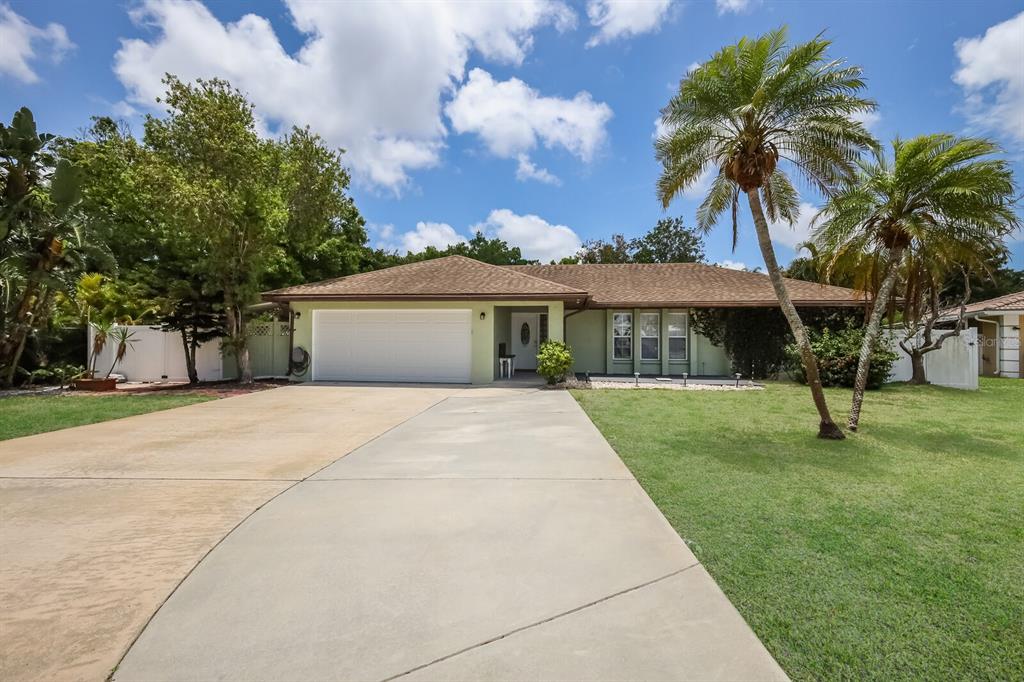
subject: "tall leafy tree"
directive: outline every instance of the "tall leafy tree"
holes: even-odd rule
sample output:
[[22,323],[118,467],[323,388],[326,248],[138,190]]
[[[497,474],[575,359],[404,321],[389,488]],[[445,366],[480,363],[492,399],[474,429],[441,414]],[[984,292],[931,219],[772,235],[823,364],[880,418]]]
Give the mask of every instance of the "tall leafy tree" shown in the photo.
[[874,109],[874,103],[860,95],[864,87],[860,68],[827,57],[830,42],[819,37],[788,48],[784,28],[754,39],[745,39],[725,48],[683,78],[678,91],[661,113],[668,132],[656,141],[656,154],[663,167],[657,186],[658,197],[666,208],[709,167],[718,172],[697,214],[698,228],[709,231],[723,213],[731,209],[734,247],[738,236],[738,203],[742,194],[747,201],[767,271],[801,355],[813,399],[820,418],[818,437],[841,439],[844,433],[832,420],[821,386],[816,362],[805,328],[787,290],[771,242],[767,220],[783,219],[791,223],[798,217],[799,197],[786,171],[794,172],[826,196],[854,174],[854,165],[861,152],[877,144],[853,115]]
[[938,253],[985,253],[1001,247],[1002,239],[1019,224],[1013,207],[1015,190],[1011,168],[1004,160],[992,157],[1000,151],[991,141],[937,134],[893,141],[891,159],[880,151],[872,161],[861,161],[855,181],[831,197],[819,216],[821,223],[814,237],[820,250],[828,256],[830,270],[851,254],[864,254],[877,265],[883,277],[877,290],[861,349],[848,425],[854,432],[858,427],[872,351],[880,333],[881,323],[902,270],[906,272],[905,254],[909,251],[919,254]]
[[703,262],[705,258],[703,239],[697,231],[686,227],[682,217],[668,217],[659,220],[653,228],[643,236],[632,241],[633,250],[632,261],[639,263]]
[[705,258],[703,239],[700,233],[685,226],[683,219],[679,217],[668,217],[659,220],[652,229],[642,236],[627,240],[623,234],[613,234],[610,240],[606,241],[599,239],[587,241],[582,246],[575,258],[565,259],[563,263],[584,263],[588,264],[701,262]]
[[169,191],[165,194],[166,204],[199,251],[198,269],[206,277],[206,287],[222,291],[226,333],[224,348],[235,356],[240,381],[247,383],[253,381],[247,341],[247,306],[256,300],[265,271],[278,250],[282,232],[288,220],[288,207],[276,181],[278,155],[272,142],[259,137],[252,106],[240,92],[221,79],[199,80],[188,85],[170,74],[164,80],[168,90],[162,101],[167,107],[165,118],[146,117],[144,141],[168,171]]
[[13,383],[28,337],[43,326],[51,313],[57,293],[73,288],[77,274],[81,271],[83,251],[88,247],[76,211],[81,195],[81,169],[65,159],[58,159],[53,152],[54,134],[39,133],[30,109],[23,108],[15,113],[10,126],[0,124],[0,382],[7,387]]
[[366,241],[365,222],[348,193],[350,174],[343,164],[343,151],[330,148],[321,137],[307,128],[295,128],[273,146],[275,181],[285,203],[287,219],[280,234],[279,251],[272,258],[263,286],[275,288],[305,281],[323,280],[359,272]]

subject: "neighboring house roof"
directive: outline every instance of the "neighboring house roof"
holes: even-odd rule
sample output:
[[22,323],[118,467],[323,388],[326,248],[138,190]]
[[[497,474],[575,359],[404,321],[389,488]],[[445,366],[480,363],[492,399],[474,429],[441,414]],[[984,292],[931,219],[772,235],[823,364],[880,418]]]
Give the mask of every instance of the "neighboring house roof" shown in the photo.
[[495,299],[546,299],[585,300],[586,292],[561,284],[457,255],[452,255],[324,281],[294,286],[263,293],[263,298],[268,301],[313,299],[330,300]]
[[[693,263],[494,266],[461,256],[448,256],[320,282],[299,285],[263,293],[266,301],[309,300],[455,300],[478,299],[515,300],[549,299],[564,300],[575,308],[587,301],[593,307],[765,307],[779,305],[768,275]],[[864,294],[845,288],[787,279],[787,286],[795,304],[805,306],[851,306],[863,304]]]
[[[588,291],[591,307],[651,306],[657,307],[775,307],[778,301],[768,275],[696,263],[668,263],[664,264],[602,264],[506,266],[512,270]],[[851,306],[864,304],[864,294],[851,289],[786,278],[787,288],[795,304],[805,306]]]
[[[990,299],[967,304],[965,309],[967,317],[979,315],[1024,312],[1024,291],[1021,291]],[[943,311],[943,318],[959,315],[959,306],[953,306]]]

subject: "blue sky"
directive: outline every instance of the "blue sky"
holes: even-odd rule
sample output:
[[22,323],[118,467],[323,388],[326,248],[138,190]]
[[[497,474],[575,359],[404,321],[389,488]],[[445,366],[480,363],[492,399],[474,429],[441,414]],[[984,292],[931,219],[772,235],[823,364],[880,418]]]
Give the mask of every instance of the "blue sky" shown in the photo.
[[[1004,145],[1020,180],[1024,177],[1024,15],[1019,2],[821,2],[736,0],[566,3],[544,0],[509,3],[328,3],[159,0],[103,3],[0,0],[0,115],[7,120],[17,107],[29,105],[44,130],[71,135],[86,126],[91,115],[123,116],[139,133],[143,114],[155,110],[161,74],[226,77],[253,99],[267,135],[294,124],[306,124],[346,150],[355,178],[353,194],[369,224],[372,243],[402,250],[469,237],[476,228],[519,245],[527,256],[545,259],[568,254],[580,240],[642,234],[664,215],[680,215],[691,225],[698,200],[693,192],[663,212],[653,193],[658,170],[651,147],[656,117],[687,68],[727,43],[786,24],[793,40],[805,40],[823,31],[834,43],[831,55],[862,66],[879,111],[868,123],[879,139],[941,131],[990,135]],[[707,236],[708,256],[711,261],[762,265],[748,220],[744,221],[739,248],[732,254],[727,224]],[[796,230],[780,225],[775,232],[780,261],[789,262],[819,199],[805,189],[806,209]],[[1011,242],[1014,267],[1024,268],[1024,241]]]

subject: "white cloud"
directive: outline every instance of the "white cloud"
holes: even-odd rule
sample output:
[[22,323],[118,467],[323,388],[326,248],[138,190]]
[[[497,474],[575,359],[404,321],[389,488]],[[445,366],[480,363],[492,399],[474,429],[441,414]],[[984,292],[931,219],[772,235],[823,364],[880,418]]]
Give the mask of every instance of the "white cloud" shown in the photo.
[[499,238],[521,249],[524,258],[546,262],[575,254],[581,248],[581,240],[573,230],[564,225],[553,225],[536,215],[518,215],[507,209],[492,210],[485,221],[472,227],[471,231],[480,231],[489,236]]
[[613,115],[607,104],[595,102],[587,91],[579,92],[571,99],[544,96],[517,78],[498,82],[486,71],[475,67],[470,73],[468,79],[444,109],[456,133],[477,133],[491,153],[503,158],[512,158],[532,150],[540,143],[549,148],[562,148],[588,163],[606,139],[606,125]]
[[791,225],[783,220],[770,223],[769,230],[772,240],[778,244],[782,244],[796,250],[798,245],[809,240],[812,232],[811,223],[819,209],[815,206],[807,202],[801,202],[799,206],[799,214],[795,223]]
[[672,6],[672,0],[589,0],[587,4],[587,15],[591,24],[597,28],[597,32],[586,43],[586,47],[592,47],[621,38],[627,38],[637,35],[658,30]]
[[682,196],[687,199],[701,202],[705,199],[718,172],[718,168],[712,164],[707,167],[695,181],[682,192]]
[[719,267],[736,270],[744,271],[748,269],[746,263],[727,259],[718,262],[715,264]]
[[406,252],[419,252],[430,246],[443,250],[447,246],[466,242],[467,238],[460,234],[450,225],[446,223],[425,222],[421,221],[416,224],[416,229],[399,235],[397,244],[399,249]]
[[526,154],[519,154],[517,158],[518,163],[517,167],[516,178],[521,181],[534,180],[547,184],[556,185],[561,185],[561,180],[546,169],[537,167],[529,158]]
[[854,121],[859,121],[865,128],[870,129],[874,128],[883,116],[876,110],[874,111],[862,111],[854,113],[851,117]]
[[251,13],[234,22],[222,23],[197,0],[147,0],[130,14],[138,25],[156,32],[151,39],[125,39],[115,57],[114,71],[127,90],[127,102],[157,110],[155,99],[164,92],[160,80],[167,71],[185,80],[221,76],[246,93],[262,116],[275,125],[310,125],[331,143],[346,148],[358,180],[398,190],[408,182],[409,172],[439,164],[446,131],[441,115],[442,99],[452,93],[464,77],[467,60],[473,51],[491,61],[520,65],[532,46],[532,31],[547,24],[566,31],[576,21],[572,10],[557,0],[528,0],[512,3],[464,3],[448,0],[426,3],[390,2],[353,2],[321,3],[285,0],[295,28],[306,41],[296,53],[286,52],[268,19]]
[[742,13],[748,11],[755,3],[755,1],[759,2],[759,0],[716,0],[716,7],[719,15],[727,13]]
[[672,131],[672,127],[665,124],[661,116],[658,116],[654,122],[654,130],[651,138],[655,140],[668,134]]
[[49,50],[49,58],[55,63],[60,62],[66,52],[74,48],[63,25],[51,22],[44,28],[36,27],[5,4],[0,4],[0,75],[8,75],[25,83],[36,83],[40,79],[29,63],[38,59],[42,50]]
[[1024,142],[1024,11],[1012,18],[988,28],[983,36],[958,39],[954,45],[961,65],[952,79],[964,89],[964,109],[970,121],[978,127],[1003,133],[1020,142]]

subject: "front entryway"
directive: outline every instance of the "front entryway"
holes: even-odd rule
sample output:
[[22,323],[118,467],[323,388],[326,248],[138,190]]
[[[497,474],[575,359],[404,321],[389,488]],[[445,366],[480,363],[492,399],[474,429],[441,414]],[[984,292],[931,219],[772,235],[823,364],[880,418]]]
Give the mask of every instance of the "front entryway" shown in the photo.
[[510,320],[511,351],[516,357],[516,369],[535,370],[537,366],[536,356],[538,351],[540,332],[540,313],[511,313]]

